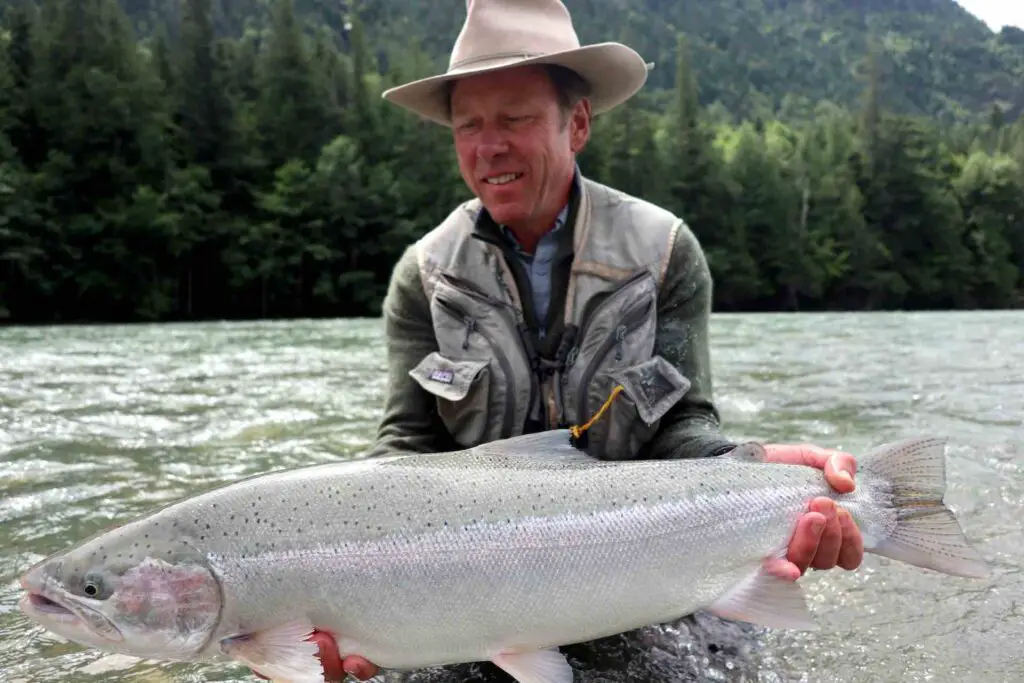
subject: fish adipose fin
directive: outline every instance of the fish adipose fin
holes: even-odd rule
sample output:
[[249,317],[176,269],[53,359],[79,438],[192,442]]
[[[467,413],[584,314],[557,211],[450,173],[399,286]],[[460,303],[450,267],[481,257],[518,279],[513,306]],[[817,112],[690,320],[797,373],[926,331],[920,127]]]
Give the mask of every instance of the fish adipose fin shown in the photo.
[[888,444],[857,460],[857,478],[865,475],[887,482],[892,490],[892,506],[896,512],[896,528],[885,538],[864,537],[866,551],[913,565],[953,575],[971,578],[984,578],[991,575],[991,571],[979,552],[969,544],[957,520],[943,501],[946,489],[945,440],[938,438],[915,438]]
[[563,654],[556,649],[551,649],[499,655],[493,658],[493,663],[510,675],[519,683],[572,683],[574,679],[571,667]]
[[275,628],[225,639],[221,644],[222,651],[233,659],[272,681],[279,683],[324,683],[323,668],[318,656],[319,648],[315,643],[308,640],[314,630],[312,623],[303,619],[289,622]]
[[706,610],[725,619],[747,622],[771,628],[803,630],[815,630],[819,628],[809,611],[802,591],[796,582],[785,580],[759,570],[739,583],[709,606]]

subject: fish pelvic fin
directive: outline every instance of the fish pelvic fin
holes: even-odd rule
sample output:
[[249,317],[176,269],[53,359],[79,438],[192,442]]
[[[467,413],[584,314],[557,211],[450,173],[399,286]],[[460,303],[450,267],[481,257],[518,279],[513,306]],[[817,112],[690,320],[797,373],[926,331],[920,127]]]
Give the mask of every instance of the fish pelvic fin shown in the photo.
[[890,486],[896,522],[895,528],[887,537],[875,539],[865,538],[865,550],[874,554],[951,575],[973,578],[985,578],[991,575],[991,570],[978,551],[971,546],[956,518],[944,502],[946,487],[945,438],[923,437],[904,440],[884,445],[857,460],[858,479],[863,474],[886,482]]
[[493,663],[507,673],[519,683],[573,683],[574,677],[572,669],[564,655],[555,648],[521,652],[499,654],[492,659]]
[[809,610],[802,590],[796,582],[785,580],[759,569],[737,584],[705,609],[722,618],[738,621],[743,621],[770,628],[801,630],[819,630]]
[[314,631],[313,624],[305,619],[297,619],[270,629],[224,639],[221,643],[221,649],[225,654],[275,683],[324,683],[323,667],[318,657],[319,647],[308,639]]

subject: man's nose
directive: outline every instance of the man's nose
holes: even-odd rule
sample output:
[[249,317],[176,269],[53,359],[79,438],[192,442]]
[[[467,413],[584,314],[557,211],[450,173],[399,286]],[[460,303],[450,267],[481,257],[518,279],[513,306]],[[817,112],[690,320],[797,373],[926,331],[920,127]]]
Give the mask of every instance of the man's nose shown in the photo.
[[503,134],[492,129],[482,131],[477,150],[478,157],[487,160],[508,152],[508,144]]

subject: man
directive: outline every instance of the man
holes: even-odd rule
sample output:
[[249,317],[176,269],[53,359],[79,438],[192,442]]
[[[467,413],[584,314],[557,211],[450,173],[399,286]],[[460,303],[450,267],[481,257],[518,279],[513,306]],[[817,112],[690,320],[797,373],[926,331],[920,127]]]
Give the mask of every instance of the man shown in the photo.
[[[622,390],[590,428],[582,445],[594,457],[611,459],[713,457],[735,447],[720,434],[712,395],[708,337],[712,279],[699,244],[685,223],[665,210],[583,178],[574,160],[589,139],[591,117],[629,99],[646,81],[647,65],[635,51],[616,42],[580,47],[566,8],[558,0],[469,0],[466,20],[453,49],[448,73],[386,91],[386,99],[451,129],[461,174],[477,199],[456,208],[442,224],[406,251],[395,268],[384,308],[389,368],[385,413],[371,454],[463,448],[525,432],[582,424],[598,411],[618,385]],[[787,558],[765,564],[771,572],[794,581],[809,567],[856,569],[863,557],[863,542],[850,516],[824,497],[811,502],[792,539]],[[833,487],[844,492],[853,490],[854,457],[810,446],[765,445],[767,459],[822,468]],[[316,633],[328,680],[340,680],[345,671],[365,680],[376,673],[376,666],[355,654],[342,661],[330,635]]]

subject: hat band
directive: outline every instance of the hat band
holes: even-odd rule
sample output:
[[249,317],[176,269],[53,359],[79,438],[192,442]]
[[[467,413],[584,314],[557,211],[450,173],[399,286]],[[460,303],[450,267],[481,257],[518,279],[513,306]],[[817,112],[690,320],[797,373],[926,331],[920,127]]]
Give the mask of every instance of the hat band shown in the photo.
[[492,61],[514,59],[514,58],[527,59],[542,56],[547,53],[536,52],[534,53],[522,51],[520,52],[513,52],[499,53],[464,59],[451,63],[448,71],[452,71],[476,64]]

